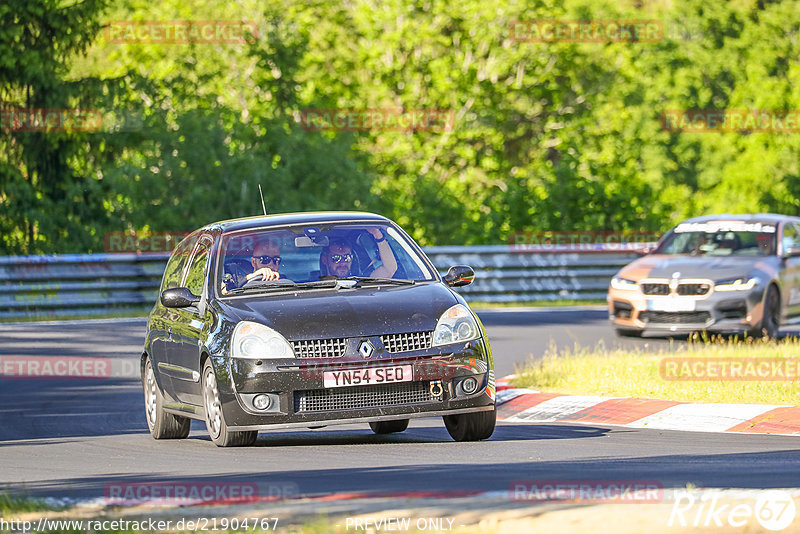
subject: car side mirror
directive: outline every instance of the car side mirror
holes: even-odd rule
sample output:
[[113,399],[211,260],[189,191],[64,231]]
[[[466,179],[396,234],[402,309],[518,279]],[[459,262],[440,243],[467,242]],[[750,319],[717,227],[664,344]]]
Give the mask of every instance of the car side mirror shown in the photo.
[[452,266],[444,278],[444,282],[451,287],[457,287],[469,285],[473,282],[475,274],[473,269],[470,266],[458,265],[456,266]]
[[182,287],[167,289],[161,293],[160,298],[161,304],[168,308],[183,308],[188,307],[200,301],[200,296],[194,295],[188,288]]
[[800,247],[794,246],[796,247],[787,247],[784,249],[784,253],[783,257],[786,258],[791,258],[800,256]]

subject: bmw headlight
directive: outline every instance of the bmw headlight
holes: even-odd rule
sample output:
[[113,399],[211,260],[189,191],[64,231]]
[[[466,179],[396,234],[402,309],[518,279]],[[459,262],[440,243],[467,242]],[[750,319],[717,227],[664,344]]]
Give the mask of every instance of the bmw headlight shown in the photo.
[[715,291],[744,291],[753,289],[761,283],[761,281],[758,277],[752,276],[754,277],[746,277],[716,282]]
[[479,338],[480,332],[478,325],[468,308],[461,304],[457,304],[445,311],[439,319],[433,335],[433,346],[437,346],[473,340]]
[[292,347],[284,337],[276,331],[264,325],[248,321],[243,321],[238,323],[233,332],[231,354],[233,358],[256,359],[272,359],[291,358],[295,357]]
[[613,277],[610,284],[612,288],[620,290],[636,290],[638,286],[634,281],[628,279],[617,277]]

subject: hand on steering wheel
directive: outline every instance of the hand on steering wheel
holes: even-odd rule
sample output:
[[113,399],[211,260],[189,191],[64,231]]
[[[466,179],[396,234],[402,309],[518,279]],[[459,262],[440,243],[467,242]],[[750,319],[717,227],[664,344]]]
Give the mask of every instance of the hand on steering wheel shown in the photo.
[[279,279],[279,273],[266,267],[263,267],[250,274],[245,277],[248,282],[255,279],[259,279],[259,281],[270,281]]

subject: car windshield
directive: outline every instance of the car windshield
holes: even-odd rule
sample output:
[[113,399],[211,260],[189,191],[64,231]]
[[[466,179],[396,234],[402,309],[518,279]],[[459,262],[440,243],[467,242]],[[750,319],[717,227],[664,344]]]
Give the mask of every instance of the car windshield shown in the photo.
[[728,222],[721,221],[704,223],[684,223],[679,225],[668,234],[655,253],[660,254],[672,254],[702,256],[767,256],[776,254],[776,233],[774,225],[758,223],[750,223]]
[[407,284],[436,280],[436,276],[428,261],[417,253],[409,239],[391,225],[382,223],[349,223],[321,225],[300,225],[288,228],[251,230],[223,235],[216,285],[223,296],[243,293],[277,291],[292,289],[313,289],[351,287],[375,284]]

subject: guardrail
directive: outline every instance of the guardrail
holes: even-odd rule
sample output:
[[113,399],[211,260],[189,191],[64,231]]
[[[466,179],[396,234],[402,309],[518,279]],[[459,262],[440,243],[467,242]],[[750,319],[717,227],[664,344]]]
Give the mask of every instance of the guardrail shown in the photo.
[[[0,257],[0,318],[86,316],[109,313],[146,312],[154,305],[168,253],[143,254],[91,254]],[[605,297],[609,280],[618,269],[636,257],[635,253],[617,248],[600,248],[590,252],[578,252],[542,247],[516,252],[506,245],[462,247],[451,246],[426,248],[425,252],[443,275],[451,265],[465,264],[475,268],[475,283],[457,290],[469,300],[485,302],[519,302],[601,299]]]

